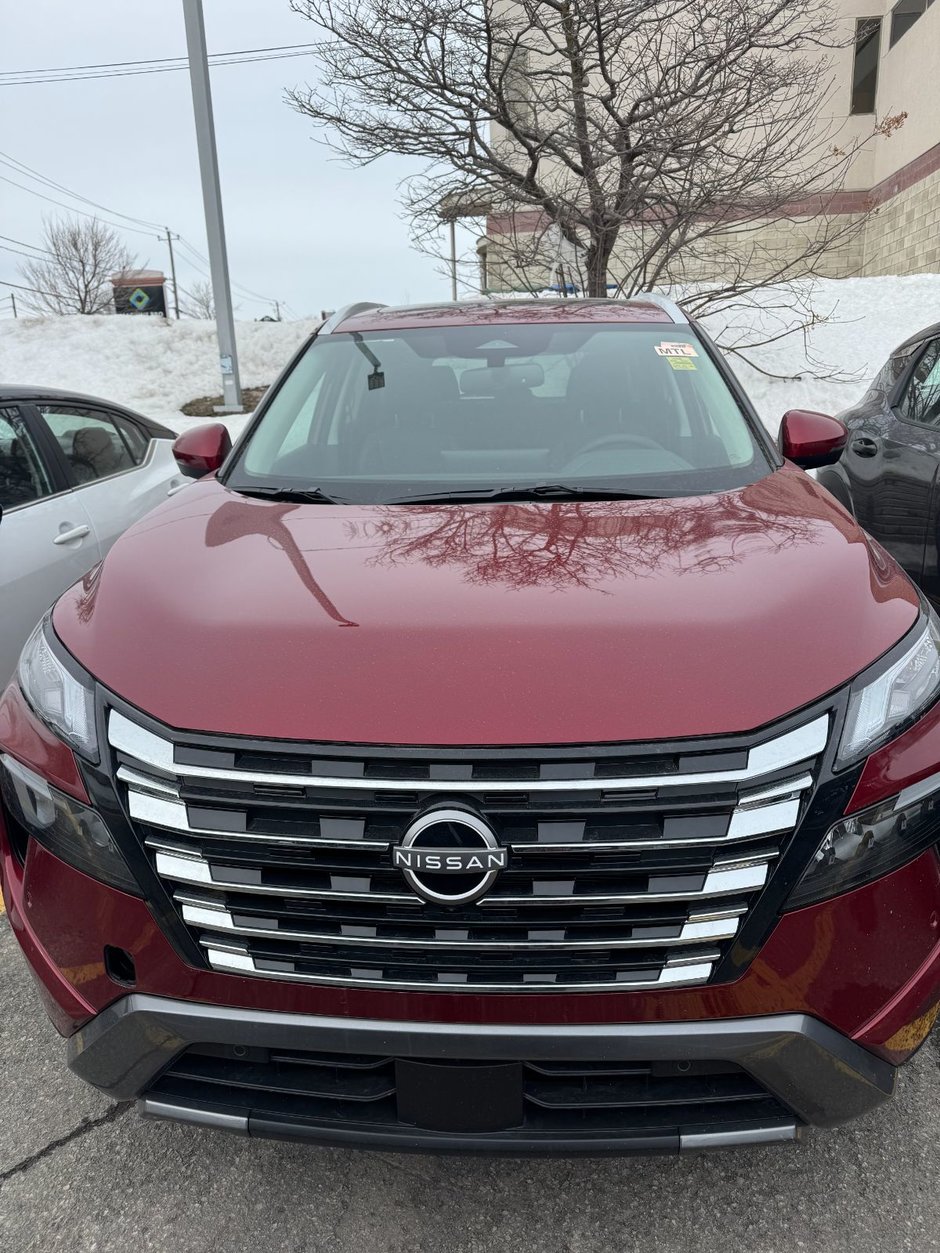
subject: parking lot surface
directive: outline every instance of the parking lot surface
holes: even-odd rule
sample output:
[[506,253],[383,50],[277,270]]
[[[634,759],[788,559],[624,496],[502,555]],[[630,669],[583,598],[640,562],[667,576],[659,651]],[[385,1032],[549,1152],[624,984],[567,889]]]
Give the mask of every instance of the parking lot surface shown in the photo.
[[709,1250],[940,1250],[940,1041],[936,1034],[904,1073],[894,1103],[848,1127],[815,1135],[803,1145],[680,1158],[560,1159],[435,1158],[314,1148],[247,1139],[140,1120],[132,1106],[116,1106],[71,1076],[65,1067],[62,1044],[47,1022],[5,919],[0,918],[0,1247],[5,1253],[131,1250],[306,1253],[489,1253],[494,1250],[583,1252],[624,1250],[705,1253]]

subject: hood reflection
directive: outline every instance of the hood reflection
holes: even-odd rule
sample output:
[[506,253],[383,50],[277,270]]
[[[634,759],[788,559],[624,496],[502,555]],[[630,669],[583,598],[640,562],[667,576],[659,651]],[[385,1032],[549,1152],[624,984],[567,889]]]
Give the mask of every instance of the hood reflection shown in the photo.
[[685,500],[653,500],[613,506],[608,502],[512,503],[496,505],[375,507],[369,520],[347,524],[347,537],[377,546],[371,562],[390,566],[421,561],[433,568],[449,565],[462,567],[465,581],[474,584],[503,584],[512,588],[542,586],[560,590],[567,587],[599,588],[618,578],[720,573],[746,557],[813,542],[819,518],[795,512],[792,495],[786,512],[777,491],[762,497],[759,484],[745,491]]
[[340,612],[315,578],[304,554],[285,520],[303,507],[297,503],[255,504],[241,500],[224,502],[207,519],[205,540],[208,547],[219,547],[249,536],[263,536],[272,547],[284,553],[303,584],[327,615],[341,626],[356,628],[359,624],[348,619]]

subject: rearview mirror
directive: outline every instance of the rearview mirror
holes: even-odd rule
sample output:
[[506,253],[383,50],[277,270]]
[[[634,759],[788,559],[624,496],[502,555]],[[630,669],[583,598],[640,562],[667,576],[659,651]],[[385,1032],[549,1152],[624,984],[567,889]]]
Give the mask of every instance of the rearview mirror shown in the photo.
[[778,445],[783,456],[805,470],[833,464],[838,461],[845,447],[848,435],[846,428],[838,419],[813,411],[790,410],[783,417],[780,430]]
[[220,423],[201,426],[185,432],[177,438],[173,445],[173,452],[181,473],[190,478],[196,479],[215,472],[221,467],[232,447],[231,437],[226,427]]

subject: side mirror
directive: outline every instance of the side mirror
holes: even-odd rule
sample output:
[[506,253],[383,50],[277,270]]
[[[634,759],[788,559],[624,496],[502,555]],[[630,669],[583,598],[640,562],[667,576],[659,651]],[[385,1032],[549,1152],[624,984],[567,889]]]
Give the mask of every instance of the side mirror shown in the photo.
[[215,472],[221,467],[232,447],[231,437],[226,427],[221,422],[195,428],[185,432],[177,438],[173,445],[173,452],[181,473],[190,478],[196,479]]
[[838,461],[846,445],[848,434],[846,427],[837,419],[817,412],[801,410],[790,410],[783,417],[780,430],[778,445],[783,456],[805,470],[833,464]]

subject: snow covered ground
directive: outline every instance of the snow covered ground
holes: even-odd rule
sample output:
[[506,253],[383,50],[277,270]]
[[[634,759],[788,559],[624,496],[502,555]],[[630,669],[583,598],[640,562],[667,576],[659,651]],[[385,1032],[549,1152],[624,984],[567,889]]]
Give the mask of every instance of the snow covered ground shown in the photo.
[[[181,416],[179,406],[199,396],[218,394],[221,389],[213,323],[101,316],[0,321],[0,383],[54,386],[91,393],[131,406],[178,430],[205,421]],[[732,364],[769,428],[775,432],[785,409],[801,406],[834,413],[854,403],[893,348],[912,333],[940,319],[940,275],[816,281],[805,286],[802,294],[822,321],[805,336],[798,331],[747,353],[758,370],[733,357]],[[243,385],[267,385],[316,323],[310,322],[240,323],[236,331]],[[779,306],[792,304],[790,297],[773,288],[757,294],[753,306],[706,320],[713,337],[744,343],[778,334],[790,322]],[[229,423],[236,432],[245,420],[233,419]]]
[[[835,414],[858,400],[893,349],[912,334],[940,320],[940,274],[915,276],[813,281],[800,285],[799,294],[822,321],[805,335],[798,330],[777,341],[745,354],[759,369],[749,367],[738,356],[730,356],[731,364],[768,428],[775,434],[784,411],[799,407]],[[787,314],[776,308],[792,302],[790,293],[770,287],[755,295],[755,307],[702,319],[711,336],[723,343],[745,343],[775,336],[787,323]]]
[[[178,431],[211,420],[204,418],[188,418],[180,413],[180,406],[198,397],[216,395],[222,391],[214,323],[114,316],[76,316],[59,318],[0,320],[0,383],[55,387],[88,393],[130,406]],[[250,322],[238,324],[236,334],[242,383],[245,388],[270,384],[297,347],[316,328],[317,321],[296,322]],[[245,420],[235,418],[229,423],[236,431]]]

